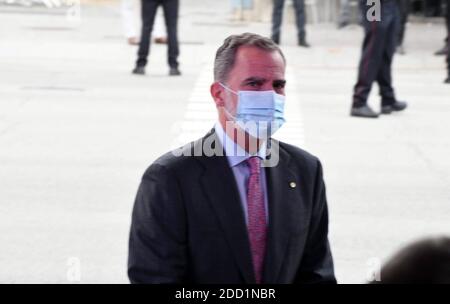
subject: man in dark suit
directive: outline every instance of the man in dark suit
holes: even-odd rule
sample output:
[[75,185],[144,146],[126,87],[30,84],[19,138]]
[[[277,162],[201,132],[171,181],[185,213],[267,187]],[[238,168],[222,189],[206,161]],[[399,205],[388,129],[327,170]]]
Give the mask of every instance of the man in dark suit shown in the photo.
[[246,33],[228,37],[217,51],[214,68],[214,82],[210,89],[218,111],[218,122],[205,137],[182,148],[168,153],[156,160],[145,172],[138,191],[133,212],[129,246],[128,274],[131,283],[336,283],[328,238],[328,211],[321,164],[317,158],[299,148],[274,140],[271,136],[284,120],[285,59],[279,47],[271,40],[255,34]]
[[[397,0],[383,0],[370,6],[366,0],[360,0],[360,5],[363,15],[362,19],[365,33],[362,50],[361,60],[359,66],[357,83],[354,87],[354,92],[350,115],[355,117],[374,118],[378,118],[379,114],[371,109],[368,105],[367,101],[373,84],[376,80],[379,86],[381,98],[381,114],[389,114],[396,111],[402,111],[406,109],[408,103],[397,100],[393,89],[391,71],[393,58],[397,43],[397,36],[400,23],[400,14]],[[381,4],[379,18],[370,13],[378,11],[375,6]]]

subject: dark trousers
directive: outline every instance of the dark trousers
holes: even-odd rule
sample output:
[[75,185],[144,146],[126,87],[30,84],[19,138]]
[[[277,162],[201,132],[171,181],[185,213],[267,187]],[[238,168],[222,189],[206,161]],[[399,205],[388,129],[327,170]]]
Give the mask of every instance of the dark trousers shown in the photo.
[[[272,39],[277,42],[281,41],[280,40],[280,36],[282,21],[283,9],[285,0],[273,0],[272,27]],[[304,41],[306,37],[305,27],[306,19],[304,0],[293,0],[296,16],[296,22],[298,33],[298,41]]]
[[450,0],[447,0],[446,5],[446,17],[447,33],[446,42],[449,43],[450,39],[449,40],[450,34]]
[[405,34],[406,24],[407,23],[410,10],[410,0],[398,0],[399,9],[400,13],[400,24],[398,32],[398,36],[397,45],[399,45],[399,46],[403,44]]
[[356,107],[362,106],[366,104],[373,82],[377,81],[382,99],[382,105],[389,105],[395,103],[395,97],[394,90],[392,86],[391,67],[397,43],[397,39],[400,16],[397,1],[393,0],[386,0],[381,2],[381,21],[368,21],[366,15],[368,10],[371,6],[366,6],[366,0],[360,0],[362,15],[363,24],[365,33],[362,50],[362,54],[359,66],[358,79],[354,88],[353,105]]
[[446,17],[447,33],[449,36],[450,32],[450,0],[447,0],[446,3],[446,14],[445,18]]
[[450,39],[447,39],[447,67],[448,75],[450,78]]
[[423,1],[424,7],[423,5],[424,13],[425,17],[433,17],[440,16],[441,12],[441,4],[442,4],[441,0],[425,0]]
[[141,16],[142,18],[142,26],[141,39],[138,52],[138,59],[136,63],[137,66],[146,66],[150,47],[150,40],[155,18],[156,12],[159,6],[162,5],[164,14],[165,23],[167,31],[168,41],[168,63],[170,67],[178,67],[177,59],[179,54],[179,48],[177,36],[178,11],[179,7],[179,0],[141,0],[142,4]]
[[447,65],[448,75],[450,78],[450,36],[449,38],[450,32],[450,0],[447,0],[446,6],[447,4],[446,12],[447,30],[448,35],[447,38]]

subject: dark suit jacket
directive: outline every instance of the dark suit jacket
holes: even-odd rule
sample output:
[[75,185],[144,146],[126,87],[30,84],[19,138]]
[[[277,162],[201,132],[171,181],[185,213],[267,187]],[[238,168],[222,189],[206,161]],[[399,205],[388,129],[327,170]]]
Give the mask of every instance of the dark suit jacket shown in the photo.
[[[255,283],[250,248],[244,216],[235,179],[226,157],[222,156],[190,156],[176,157],[171,153],[167,153],[154,162],[144,174],[137,195],[133,211],[129,245],[128,275],[132,283]],[[336,283],[328,240],[328,217],[326,197],[321,165],[317,158],[296,147],[279,142],[279,162],[276,167],[266,168],[269,216],[267,247],[262,283]],[[217,138],[213,129],[203,140],[211,136]],[[190,148],[200,145],[201,140],[191,143]],[[297,183],[295,188],[290,187],[291,182]]]

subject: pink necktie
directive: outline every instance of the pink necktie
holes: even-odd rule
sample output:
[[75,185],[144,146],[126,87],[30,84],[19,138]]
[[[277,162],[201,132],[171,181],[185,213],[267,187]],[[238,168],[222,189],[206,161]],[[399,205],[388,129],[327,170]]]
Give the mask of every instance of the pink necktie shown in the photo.
[[257,283],[261,283],[262,274],[266,245],[266,236],[267,232],[264,199],[260,181],[260,159],[257,157],[251,157],[246,161],[250,169],[250,176],[248,182],[247,202],[248,206],[248,231],[255,275],[256,281]]

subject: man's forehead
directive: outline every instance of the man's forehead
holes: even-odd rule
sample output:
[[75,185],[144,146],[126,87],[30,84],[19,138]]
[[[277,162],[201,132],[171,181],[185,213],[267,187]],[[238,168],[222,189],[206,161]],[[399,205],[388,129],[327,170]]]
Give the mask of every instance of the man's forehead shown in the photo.
[[277,51],[264,50],[253,46],[243,46],[237,49],[236,60],[230,74],[230,77],[239,82],[255,80],[263,82],[267,81],[284,80],[285,66],[284,61],[280,53]]
[[275,79],[280,80],[284,80],[285,74],[284,66],[267,64],[268,63],[263,63],[255,62],[253,65],[252,62],[248,62],[242,65],[237,64],[237,69],[234,69],[233,74],[242,80],[273,80]]
[[241,64],[253,64],[273,66],[280,66],[284,67],[284,60],[282,56],[278,51],[274,50],[266,50],[255,47],[244,46],[237,49],[236,60]]

